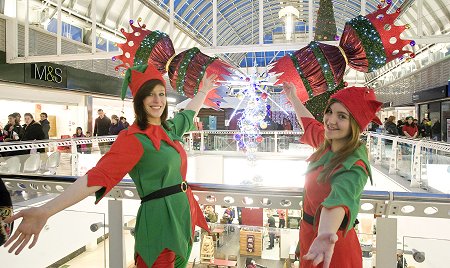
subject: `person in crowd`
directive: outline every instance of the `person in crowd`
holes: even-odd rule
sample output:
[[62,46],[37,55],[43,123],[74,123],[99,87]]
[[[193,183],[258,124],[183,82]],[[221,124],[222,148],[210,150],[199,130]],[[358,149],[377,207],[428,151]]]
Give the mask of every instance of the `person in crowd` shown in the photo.
[[111,124],[109,128],[109,135],[118,135],[120,131],[124,129],[124,128],[121,121],[120,121],[118,116],[114,114],[111,117]]
[[[86,137],[83,132],[82,128],[81,127],[77,127],[76,129],[76,133],[71,137],[76,138],[82,138]],[[87,151],[87,144],[78,144],[77,147],[77,152],[79,153],[83,153]]]
[[[111,124],[111,120],[106,116],[103,110],[104,109],[98,109],[97,114],[98,112],[98,118],[95,119],[94,130],[93,136],[107,136],[109,133],[109,129]],[[107,142],[100,142],[98,143],[100,150],[101,154],[105,154],[110,146],[107,146],[111,143]]]
[[109,152],[100,159],[95,167],[79,178],[60,195],[41,206],[23,210],[13,216],[6,219],[6,224],[22,217],[21,223],[5,245],[10,247],[8,251],[19,254],[31,240],[30,248],[34,246],[49,217],[95,193],[98,203],[128,173],[134,181],[141,199],[141,204],[137,215],[135,231],[135,260],[138,268],[151,267],[155,268],[186,267],[191,251],[195,225],[208,229],[204,216],[190,188],[186,182],[187,155],[180,142],[184,133],[194,128],[193,119],[197,114],[210,90],[214,88],[217,75],[204,76],[199,90],[183,111],[170,120],[166,120],[168,111],[165,79],[152,64],[128,68],[123,89],[130,88],[134,99],[133,103],[136,120],[127,130],[121,131]]
[[[373,132],[377,132],[377,130],[379,127],[381,125],[375,122],[371,122],[370,126],[368,130]],[[381,124],[381,121],[380,122]]]
[[266,225],[269,229],[268,231],[269,237],[269,246],[265,249],[270,250],[274,248],[274,246],[276,233],[274,229],[272,228],[276,228],[275,220],[273,216],[270,212],[267,213],[268,221]]
[[215,212],[213,207],[209,205],[207,205],[204,210],[205,218],[207,222],[216,223],[218,219],[218,214]]
[[[87,145],[86,143],[86,152],[84,153],[89,154],[90,154],[92,150],[92,143],[88,143]],[[90,131],[86,131],[85,136],[86,138],[90,138],[91,137],[91,133]]]
[[128,123],[126,118],[122,116],[120,117],[120,121],[121,121],[124,128],[125,129],[129,127],[129,123]]
[[288,118],[284,117],[283,120],[283,126],[284,130],[293,130],[293,127],[291,122]]
[[107,136],[109,133],[109,129],[111,122],[112,121],[108,118],[103,110],[104,109],[98,109],[97,114],[98,112],[98,118],[95,119],[94,129],[94,133],[93,136]]
[[279,224],[278,228],[285,228],[286,224],[286,213],[284,209],[278,209],[277,212],[279,219]]
[[[21,124],[21,114],[17,112],[14,112],[13,114],[15,118],[17,124]],[[24,125],[26,124],[22,125],[22,128]]]
[[[41,125],[37,122],[34,119],[33,115],[30,113],[25,113],[24,116],[25,123],[24,126],[24,132],[23,136],[21,140],[24,141],[44,140],[45,139],[45,135]],[[24,150],[26,151],[22,151],[22,154],[29,154],[33,151],[29,150]],[[45,152],[45,148],[41,148],[36,150],[38,151],[36,152],[41,152],[41,153]]]
[[406,116],[406,122],[405,124],[402,128],[402,130],[404,134],[407,138],[416,138],[418,134],[418,129],[417,125],[413,123],[413,118],[412,116],[408,116],[407,118]]
[[438,120],[433,124],[432,129],[432,136],[433,140],[438,141],[442,140],[441,139],[441,127],[440,120]]
[[48,117],[47,113],[44,112],[40,114],[40,118],[41,120],[39,122],[41,125],[45,136],[44,139],[49,139],[50,122],[48,121]]
[[419,132],[421,137],[424,138],[431,138],[431,122],[427,119],[429,118],[424,118],[419,126]]
[[226,224],[232,224],[233,221],[235,217],[235,212],[233,208],[231,207],[227,207],[225,211],[224,210],[223,219],[225,220]]
[[366,148],[360,139],[360,135],[371,121],[382,124],[376,114],[380,109],[382,103],[377,101],[373,90],[363,87],[351,87],[345,88],[332,95],[324,112],[323,123],[318,122],[302,103],[296,94],[295,84],[285,82],[282,87],[287,97],[292,104],[300,124],[304,132],[301,141],[317,149],[308,159],[309,164],[306,173],[304,189],[305,193],[303,200],[303,216],[300,228],[300,244],[301,268],[315,267],[323,262],[322,267],[343,267],[362,268],[362,251],[354,228],[360,205],[361,194],[371,173],[370,165]]
[[403,130],[404,122],[403,120],[398,120],[397,123],[397,131],[399,136],[404,136]]
[[22,141],[42,140],[45,139],[45,134],[43,130],[41,125],[37,122],[34,119],[33,115],[30,113],[25,113],[24,116],[25,124],[24,133],[22,139]]
[[386,133],[392,135],[398,135],[398,131],[397,126],[394,122],[395,120],[395,116],[389,116],[386,121],[384,125]]
[[21,125],[17,122],[16,117],[13,113],[8,116],[8,122],[5,126],[3,132],[5,139],[3,140],[7,142],[12,141],[19,141],[23,135],[23,129]]

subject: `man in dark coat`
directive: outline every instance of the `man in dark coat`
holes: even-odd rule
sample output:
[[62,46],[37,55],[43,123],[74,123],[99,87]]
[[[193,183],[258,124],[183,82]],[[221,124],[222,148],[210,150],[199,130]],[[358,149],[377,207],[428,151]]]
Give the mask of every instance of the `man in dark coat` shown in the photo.
[[[94,131],[93,136],[105,136],[109,135],[109,129],[111,124],[111,120],[107,117],[102,109],[98,109],[98,118],[95,119]],[[106,142],[100,142],[98,143],[101,153],[102,154],[103,154],[107,152],[109,148],[110,143]]]
[[111,120],[107,117],[102,109],[99,109],[98,112],[98,118],[95,119],[94,132],[93,136],[104,136],[108,135],[109,131],[109,128],[111,124]]
[[[35,121],[32,114],[30,113],[25,113],[24,116],[25,122],[24,129],[24,133],[22,139],[22,141],[45,140],[45,135],[43,131],[42,127],[39,123]],[[45,148],[43,148],[36,150],[39,152],[45,152]],[[31,150],[26,150],[22,152],[26,153],[24,154],[30,154]]]
[[22,141],[36,140],[41,140],[45,139],[45,135],[43,131],[42,127],[38,122],[34,121],[33,115],[30,113],[25,113],[24,116],[25,121],[25,125],[24,134],[22,138]]
[[47,113],[41,113],[40,116],[41,120],[38,122],[41,124],[45,137],[45,139],[49,139],[50,122],[48,121],[48,117]]

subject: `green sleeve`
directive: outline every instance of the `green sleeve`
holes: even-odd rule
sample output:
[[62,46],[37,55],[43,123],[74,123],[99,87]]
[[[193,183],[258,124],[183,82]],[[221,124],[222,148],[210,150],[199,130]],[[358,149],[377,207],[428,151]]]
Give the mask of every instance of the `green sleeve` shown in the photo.
[[179,137],[183,136],[184,133],[195,129],[194,126],[193,120],[195,113],[194,111],[189,110],[185,110],[175,115],[174,119],[167,120],[167,123],[170,128],[172,133]]
[[354,165],[349,169],[342,168],[334,174],[331,179],[331,191],[328,197],[323,201],[321,205],[326,208],[341,207],[347,207],[349,215],[346,215],[349,219],[347,227],[347,231],[351,229],[359,211],[361,195],[366,184],[368,176],[365,171],[361,166]]

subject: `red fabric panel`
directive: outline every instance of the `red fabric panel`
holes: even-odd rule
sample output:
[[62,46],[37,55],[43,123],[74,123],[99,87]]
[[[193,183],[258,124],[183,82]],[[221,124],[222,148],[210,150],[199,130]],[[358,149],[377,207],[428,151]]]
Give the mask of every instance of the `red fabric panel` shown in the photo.
[[263,209],[261,208],[242,208],[241,215],[242,219],[242,223],[243,225],[256,226],[263,226]]

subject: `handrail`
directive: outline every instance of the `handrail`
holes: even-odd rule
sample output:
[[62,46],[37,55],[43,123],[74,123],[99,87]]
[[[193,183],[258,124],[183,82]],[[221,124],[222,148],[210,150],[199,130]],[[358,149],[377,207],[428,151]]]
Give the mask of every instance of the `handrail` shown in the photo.
[[[204,192],[208,194],[219,193],[247,194],[265,196],[303,197],[303,188],[281,187],[276,188],[263,186],[251,185],[230,185],[220,184],[198,183],[188,183],[194,192]],[[450,204],[450,194],[419,193],[415,192],[397,192],[387,191],[365,190],[362,195],[363,200],[394,201],[435,202]],[[72,183],[78,178],[75,176],[58,176],[54,175],[50,176],[36,175],[6,174],[0,174],[0,178],[4,179],[4,182],[9,183],[15,182],[18,183],[34,183],[38,182],[50,185],[55,184],[67,184]],[[124,180],[112,189],[123,189],[127,190],[134,187],[134,183],[129,180]],[[30,190],[37,192],[60,193],[60,190],[38,190],[30,188]],[[140,198],[137,196],[123,196],[120,198],[138,199]],[[10,190],[20,190],[20,187],[8,185]],[[113,194],[111,197],[115,197]]]

